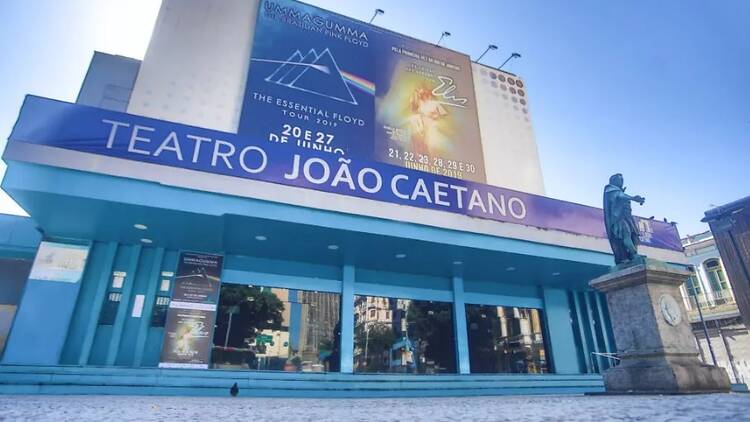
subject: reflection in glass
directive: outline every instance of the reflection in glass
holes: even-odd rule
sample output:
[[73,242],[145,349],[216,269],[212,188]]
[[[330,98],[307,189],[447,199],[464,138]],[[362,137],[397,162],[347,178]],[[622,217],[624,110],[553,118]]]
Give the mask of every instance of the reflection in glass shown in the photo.
[[340,351],[340,336],[339,315],[340,299],[338,294],[224,283],[221,288],[212,353],[212,368],[219,368],[313,372],[339,371]]
[[454,373],[456,369],[452,307],[451,303],[413,300],[368,296],[356,296],[354,312],[354,372],[385,373],[389,372],[430,374],[437,373]]
[[3,352],[18,305],[27,282],[28,277],[32,264],[31,260],[11,259],[0,259],[0,356],[2,356]]
[[466,316],[467,322],[471,373],[545,373],[549,372],[543,335],[542,318],[541,311],[536,309],[496,306],[474,305],[466,305]]

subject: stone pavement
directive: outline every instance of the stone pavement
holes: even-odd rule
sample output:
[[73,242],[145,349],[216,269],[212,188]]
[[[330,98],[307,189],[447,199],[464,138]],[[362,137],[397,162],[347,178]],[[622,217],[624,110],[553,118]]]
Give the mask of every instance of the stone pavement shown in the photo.
[[597,421],[683,421],[724,422],[750,420],[750,394],[718,394],[712,395],[664,396],[525,396],[389,399],[279,399],[231,398],[112,396],[0,396],[0,421],[88,421],[235,421],[342,421]]

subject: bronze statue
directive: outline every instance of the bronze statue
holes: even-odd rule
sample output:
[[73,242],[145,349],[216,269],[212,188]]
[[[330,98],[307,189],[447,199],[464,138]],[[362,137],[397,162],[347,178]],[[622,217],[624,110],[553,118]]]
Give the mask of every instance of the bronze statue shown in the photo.
[[633,217],[630,202],[636,202],[643,206],[645,198],[638,195],[632,196],[625,193],[623,175],[618,173],[610,177],[609,184],[605,186],[603,199],[604,219],[607,234],[615,259],[616,264],[631,262],[638,257],[637,249],[639,242],[639,231]]

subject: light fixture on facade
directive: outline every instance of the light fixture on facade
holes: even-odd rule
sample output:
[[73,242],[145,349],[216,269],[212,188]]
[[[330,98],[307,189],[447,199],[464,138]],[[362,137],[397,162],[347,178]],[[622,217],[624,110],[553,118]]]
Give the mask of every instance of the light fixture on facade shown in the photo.
[[517,53],[518,52],[514,52],[496,69],[501,70],[502,68],[502,67],[506,65],[511,59],[514,59],[521,58],[521,54]]
[[149,228],[145,225],[140,223],[135,223],[133,227],[139,230],[146,230]]
[[373,16],[371,18],[368,23],[371,24],[377,16],[384,14],[386,12],[382,9],[379,8],[375,9]]
[[463,263],[462,261],[458,260],[452,262],[454,263],[452,264],[457,265],[462,265]]
[[267,237],[263,235],[257,235],[253,238],[258,241],[263,241],[267,240]]
[[332,250],[334,251],[339,249],[339,246],[335,244],[331,244],[326,247],[330,250]]
[[154,242],[151,239],[147,238],[141,238],[140,241],[145,244],[150,244]]
[[452,34],[448,31],[443,31],[440,38],[436,44],[436,46],[439,46],[443,39],[451,36]]
[[553,271],[552,276],[558,276],[562,273],[558,272],[554,272]]
[[487,48],[476,60],[477,64],[486,54],[486,53],[492,50],[496,50],[499,48],[495,45],[493,44],[489,44]]
[[406,254],[402,253],[397,253],[399,254],[395,254],[395,258],[400,259],[402,259],[406,257]]

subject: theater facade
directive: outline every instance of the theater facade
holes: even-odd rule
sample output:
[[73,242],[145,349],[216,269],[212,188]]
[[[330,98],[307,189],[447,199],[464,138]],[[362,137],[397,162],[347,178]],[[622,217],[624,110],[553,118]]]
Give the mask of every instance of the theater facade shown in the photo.
[[[75,104],[32,95],[26,96],[3,156],[8,168],[1,186],[30,216],[0,218],[3,329],[0,393],[227,394],[234,382],[246,396],[343,397],[603,392],[601,372],[617,361],[606,302],[586,284],[613,265],[600,209],[546,197],[523,78],[472,62],[468,56],[295,1],[281,0],[207,2],[165,0],[143,61],[95,52]],[[680,266],[686,262],[675,226],[639,217],[643,254]]]

